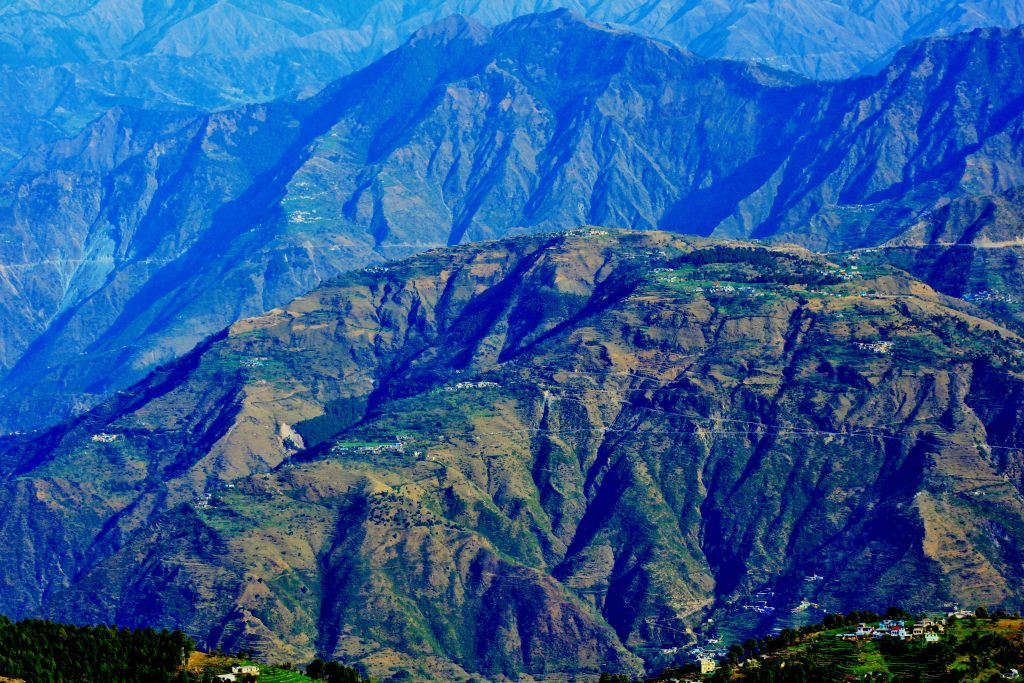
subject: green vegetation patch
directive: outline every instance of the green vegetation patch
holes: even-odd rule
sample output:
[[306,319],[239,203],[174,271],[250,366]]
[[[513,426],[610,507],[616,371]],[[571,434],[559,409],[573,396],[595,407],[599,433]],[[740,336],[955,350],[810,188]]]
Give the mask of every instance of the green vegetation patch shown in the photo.
[[741,247],[715,246],[708,248],[695,250],[676,259],[670,264],[670,270],[692,279],[754,284],[803,285],[822,286],[839,284],[844,280],[838,268],[831,264],[817,263],[783,252],[756,247]]
[[274,667],[270,667],[262,669],[259,679],[261,683],[311,683],[315,680],[293,670]]
[[81,681],[116,681],[124,683],[147,683],[180,680],[186,658],[195,648],[194,642],[179,630],[174,632],[110,627],[81,627],[38,620],[27,620],[14,623],[0,615],[0,676],[30,681],[46,681],[52,683],[77,683]]
[[357,423],[364,417],[367,405],[367,397],[349,397],[329,401],[324,407],[324,414],[298,423],[293,427],[302,438],[305,446],[311,448],[326,442]]

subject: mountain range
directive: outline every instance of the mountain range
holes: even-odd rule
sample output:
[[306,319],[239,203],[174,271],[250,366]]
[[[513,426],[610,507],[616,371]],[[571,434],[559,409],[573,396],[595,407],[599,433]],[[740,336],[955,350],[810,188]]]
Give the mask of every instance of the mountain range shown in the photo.
[[832,612],[900,605],[915,612],[966,604],[1024,608],[1024,25],[1019,4],[981,0],[834,2],[702,0],[443,1],[11,0],[0,7],[0,516],[0,615],[184,630],[208,651],[248,652],[266,661],[344,660],[385,681],[584,680],[604,671],[632,675],[681,664],[688,648],[713,636],[737,641]]
[[1024,10],[1016,3],[997,0],[951,0],[863,2],[696,0],[673,4],[651,0],[414,0],[363,0],[335,3],[312,0],[261,2],[254,0],[53,0],[8,0],[0,4],[0,166],[4,169],[39,144],[77,134],[85,124],[115,105],[163,109],[209,110],[283,98],[309,96],[332,81],[371,63],[426,25],[457,12],[494,26],[522,15],[565,7],[591,19],[645,33],[707,57],[753,60],[816,78],[838,78],[880,67],[900,47],[919,38],[991,26],[1012,27],[1024,22]]
[[277,309],[237,323],[91,411],[43,432],[0,439],[0,578],[0,610],[14,616],[39,615],[76,622],[183,628],[203,647],[306,662],[315,654],[358,664],[381,678],[448,681],[564,679],[604,671],[637,673],[666,651],[693,643],[718,615],[764,590],[780,614],[807,600],[833,611],[899,603],[914,611],[957,603],[1022,605],[1024,341],[970,303],[944,296],[892,266],[872,264],[856,254],[830,260],[799,248],[761,246],[660,232],[587,229],[446,248],[341,276]]
[[[240,318],[266,312],[346,270],[436,247],[512,234],[572,228],[586,223],[793,243],[824,251],[885,247],[874,258],[897,262],[951,294],[973,293],[988,278],[1013,291],[1020,283],[1012,264],[1019,258],[1024,106],[1024,29],[988,29],[918,43],[901,51],[879,73],[838,82],[816,82],[758,65],[703,59],[663,43],[557,11],[518,19],[493,29],[457,16],[420,30],[397,51],[302,101],[285,100],[202,115],[116,107],[70,139],[49,144],[23,158],[0,182],[0,366],[0,414],[8,431],[42,426],[91,406]],[[942,264],[966,250],[980,267],[950,269]],[[1004,319],[1016,325],[1012,300]]]

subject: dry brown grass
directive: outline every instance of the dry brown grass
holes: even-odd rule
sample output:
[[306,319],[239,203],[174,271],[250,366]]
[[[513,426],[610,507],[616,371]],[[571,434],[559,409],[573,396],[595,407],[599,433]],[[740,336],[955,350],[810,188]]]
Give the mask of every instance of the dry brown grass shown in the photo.
[[[188,670],[192,673],[201,674],[209,669],[221,667],[227,667],[239,661],[237,659],[221,655],[217,655],[196,651],[190,654],[188,665]],[[3,679],[0,679],[1,683]]]

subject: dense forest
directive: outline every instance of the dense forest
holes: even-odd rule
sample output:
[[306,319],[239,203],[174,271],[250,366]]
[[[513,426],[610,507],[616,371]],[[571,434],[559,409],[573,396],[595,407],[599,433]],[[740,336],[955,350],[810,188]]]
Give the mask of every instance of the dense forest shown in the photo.
[[[102,626],[76,626],[41,620],[12,621],[0,615],[0,676],[32,683],[57,683],[110,682],[125,683],[206,682],[216,680],[216,674],[230,671],[229,665],[216,666],[200,673],[187,671],[183,665],[195,648],[195,643],[179,630],[132,629]],[[368,679],[355,669],[336,662],[315,659],[307,668],[305,677],[293,671],[261,666],[264,671],[274,674],[263,678],[299,681],[311,679],[328,683],[367,683]],[[239,664],[249,658],[243,652]]]
[[0,675],[35,683],[79,683],[83,681],[117,681],[121,683],[155,683],[181,680],[183,659],[195,648],[194,642],[180,631],[133,630],[102,626],[80,627],[38,620],[11,621],[0,615]]

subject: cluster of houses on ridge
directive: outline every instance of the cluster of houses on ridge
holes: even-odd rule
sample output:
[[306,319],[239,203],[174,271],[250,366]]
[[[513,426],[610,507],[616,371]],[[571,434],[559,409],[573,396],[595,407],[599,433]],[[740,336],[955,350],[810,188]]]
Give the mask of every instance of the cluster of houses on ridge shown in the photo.
[[336,455],[341,454],[360,453],[358,454],[373,454],[396,453],[401,454],[405,452],[405,444],[399,437],[395,442],[360,445],[355,445],[348,443],[340,442],[333,445],[331,449],[331,453]]
[[967,292],[962,296],[963,300],[979,303],[992,301],[1010,303],[1017,303],[1017,298],[1011,295],[999,292],[995,292],[988,290],[979,290],[977,291]]
[[449,392],[453,392],[462,390],[475,389],[495,388],[500,386],[498,383],[490,381],[462,381],[452,385],[445,387],[445,391]]
[[887,354],[891,353],[894,342],[890,341],[877,341],[873,342],[855,342],[854,346],[861,350],[868,351],[879,354]]
[[123,435],[114,433],[104,433],[100,433],[94,434],[90,437],[93,442],[104,443],[112,443],[121,439]]
[[592,237],[608,235],[608,231],[591,227],[584,227],[582,228],[577,228],[564,231],[565,236],[579,236]]
[[941,634],[944,630],[944,623],[926,617],[922,621],[910,624],[903,620],[883,620],[876,627],[865,623],[858,624],[856,631],[836,634],[836,638],[844,640],[861,640],[891,638],[897,638],[901,640],[911,640],[917,638],[922,638],[927,642],[938,642]]

